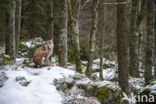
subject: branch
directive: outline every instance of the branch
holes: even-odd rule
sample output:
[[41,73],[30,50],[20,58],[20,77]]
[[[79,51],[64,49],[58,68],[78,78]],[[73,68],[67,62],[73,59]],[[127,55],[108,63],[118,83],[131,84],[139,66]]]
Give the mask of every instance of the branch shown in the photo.
[[84,7],[92,0],[86,0],[82,6],[81,5],[81,10],[85,8]]
[[120,5],[127,4],[131,2],[131,0],[127,0],[129,1],[121,2],[109,3],[103,3],[103,5]]

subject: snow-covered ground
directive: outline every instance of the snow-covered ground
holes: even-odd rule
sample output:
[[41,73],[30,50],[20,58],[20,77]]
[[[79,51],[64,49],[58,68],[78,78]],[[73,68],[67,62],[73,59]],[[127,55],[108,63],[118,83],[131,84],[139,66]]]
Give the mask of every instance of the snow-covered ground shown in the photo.
[[[117,65],[114,61],[110,61],[104,58],[103,63],[104,67],[103,72],[104,81],[100,81],[99,78],[100,59],[97,59],[93,61],[93,72],[92,77],[94,77],[95,75],[96,80],[94,79],[92,80],[88,78],[83,74],[80,74],[75,71],[75,65],[68,63],[68,64],[67,68],[64,68],[57,66],[57,58],[53,56],[51,63],[54,65],[49,67],[47,66],[40,68],[33,68],[33,63],[27,58],[22,58],[17,58],[16,63],[15,65],[8,65],[0,66],[0,104],[62,104],[62,102],[67,101],[74,101],[78,99],[80,102],[86,100],[92,103],[84,103],[87,104],[100,104],[96,98],[88,97],[84,96],[84,91],[77,87],[80,85],[86,85],[90,84],[91,85],[106,86],[110,88],[115,90],[119,88],[118,83]],[[144,79],[142,78],[135,78],[129,77],[130,88],[132,91],[136,91],[137,94],[140,91],[144,88]],[[42,39],[40,38],[34,38],[36,39],[20,43],[24,45],[28,48],[33,48],[38,45],[42,45],[44,43]],[[60,90],[58,90],[60,86],[61,85],[57,85],[58,83],[65,84],[64,82],[71,83],[69,84],[74,84],[72,88],[71,89],[64,92]],[[86,71],[87,61],[82,61],[82,65],[83,73]],[[4,46],[0,48],[0,54],[4,53]],[[28,50],[24,53],[28,54]],[[153,89],[153,86],[150,86],[151,89]],[[24,52],[19,53],[23,55]],[[63,84],[62,87],[64,87]]]
[[[53,83],[54,79],[58,79],[69,76],[70,75],[74,75],[74,71],[56,66],[50,67],[45,67],[38,69],[26,67],[22,68],[21,66],[15,66],[17,65],[10,66],[8,65],[2,68],[5,68],[2,70],[0,70],[0,73],[6,73],[6,76],[8,76],[8,80],[6,80],[4,84],[0,89],[0,104],[61,104],[62,99],[61,95],[56,89],[56,88]],[[21,83],[25,83],[27,82],[31,83],[26,86],[25,86]],[[19,79],[21,78],[23,80],[17,80],[19,77]]]

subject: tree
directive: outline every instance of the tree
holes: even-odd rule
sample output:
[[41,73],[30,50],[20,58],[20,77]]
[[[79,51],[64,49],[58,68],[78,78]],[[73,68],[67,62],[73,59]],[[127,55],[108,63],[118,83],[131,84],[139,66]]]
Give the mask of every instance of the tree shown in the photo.
[[129,42],[129,69],[130,75],[135,77],[139,77],[138,62],[139,62],[138,60],[138,56],[137,51],[138,53],[137,48],[138,48],[137,45],[137,37],[138,39],[137,34],[137,27],[136,23],[137,17],[137,13],[139,0],[132,0],[131,15],[130,25],[130,29],[129,40],[128,38]]
[[17,0],[16,3],[16,10],[15,15],[16,13],[15,22],[15,28],[16,32],[15,30],[16,35],[15,33],[15,38],[16,42],[15,40],[16,44],[16,53],[18,53],[19,44],[21,31],[21,9],[22,1],[21,0]]
[[67,0],[57,0],[58,4],[58,8],[59,8],[57,12],[58,12],[59,17],[58,18],[59,24],[58,22],[58,27],[59,41],[59,66],[61,66],[66,67],[67,63],[67,52],[68,54],[67,45]]
[[45,38],[49,39],[53,38],[53,0],[46,0],[47,6],[47,37]]
[[79,38],[79,22],[78,24],[79,16],[80,8],[81,0],[68,0],[68,5],[69,21],[69,37],[71,41],[71,45],[72,49],[73,49],[72,54],[74,57],[76,65],[76,69],[78,73],[79,71],[81,74],[81,64],[80,53]]
[[[128,94],[129,87],[128,86],[128,46],[127,42],[128,30],[128,25],[127,27],[128,21],[127,19],[128,15],[128,4],[118,4],[117,7],[117,49],[118,55],[117,53],[118,57],[118,72],[119,80],[119,84],[123,92],[126,92],[124,93]],[[126,1],[124,0],[118,0],[119,3],[122,2]]]
[[137,52],[138,56],[138,61],[139,61],[138,66],[140,66],[139,64],[141,63],[144,65],[141,65],[142,69],[144,67],[145,59],[145,49],[146,35],[146,15],[147,17],[146,8],[146,3],[147,5],[146,1],[148,0],[141,0],[140,2],[139,0],[139,5],[138,9],[139,9],[137,14],[137,18],[136,22],[138,31],[137,30],[138,34],[138,45],[137,43],[138,47],[138,54]]
[[104,4],[103,6],[103,2],[105,2],[105,0],[101,0],[101,4],[100,2],[99,5],[98,13],[99,11],[98,16],[98,31],[97,32],[100,36],[100,74],[99,72],[101,80],[103,80],[103,55],[104,45],[104,41],[105,27],[105,18],[106,14],[105,16],[106,9],[106,5]]
[[154,77],[156,80],[156,0],[155,3],[155,10],[154,8],[155,12],[154,10],[155,16],[155,18],[154,21],[155,19],[154,24]]
[[8,3],[9,8],[6,12],[6,54],[7,54],[11,57],[11,61],[14,62],[15,62],[15,57],[16,59],[15,53],[16,55],[15,44],[15,12],[16,4],[14,0],[10,0],[9,5]]
[[154,39],[153,41],[154,33],[154,11],[155,1],[153,0],[148,0],[147,3],[147,40],[146,51],[145,70],[144,77],[145,75],[145,83],[147,84],[150,79],[151,81],[152,77],[152,71],[153,61],[153,56],[152,58],[153,54],[153,50],[154,52],[153,47]]
[[98,4],[99,0],[93,0],[93,7],[92,14],[93,12],[92,17],[92,24],[90,37],[89,50],[88,62],[87,67],[86,73],[87,77],[91,77],[92,66],[94,57],[96,42],[96,35],[97,25],[98,11]]

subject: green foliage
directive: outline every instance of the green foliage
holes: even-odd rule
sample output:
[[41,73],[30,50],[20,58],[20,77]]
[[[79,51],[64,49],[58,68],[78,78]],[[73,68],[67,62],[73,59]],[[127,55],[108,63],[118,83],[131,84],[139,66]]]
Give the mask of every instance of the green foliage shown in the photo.
[[152,83],[156,81],[156,79],[152,79],[146,84],[149,85],[154,85],[154,83]]
[[3,62],[0,62],[0,64],[6,65],[7,64],[11,64],[11,57],[8,55],[3,54],[3,55],[0,56],[0,60]]
[[109,98],[111,91],[111,89],[105,86],[104,87],[98,88],[97,92],[95,96],[97,97],[100,102],[103,102],[104,100]]
[[145,94],[146,95],[150,94],[151,90],[148,88],[146,89],[144,89],[141,93],[141,94]]

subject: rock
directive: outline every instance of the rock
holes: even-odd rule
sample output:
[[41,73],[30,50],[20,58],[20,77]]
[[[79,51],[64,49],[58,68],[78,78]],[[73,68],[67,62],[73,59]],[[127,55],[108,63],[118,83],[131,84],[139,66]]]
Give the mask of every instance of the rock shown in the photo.
[[[94,100],[95,102],[99,101],[103,104],[115,104],[120,103],[121,94],[121,90],[117,85],[112,83],[113,82],[107,81],[94,81],[81,74],[76,74],[73,76],[71,76],[67,78],[55,79],[54,82],[55,87],[56,85],[57,90],[61,91],[64,95],[65,99],[66,99],[64,104],[94,104],[92,100],[88,98],[94,98]],[[76,98],[79,96],[82,96],[80,97],[85,99]],[[94,103],[97,104],[99,104],[98,103]]]
[[9,55],[4,54],[0,56],[0,64],[3,65],[10,64],[11,59]]
[[109,103],[107,104],[113,103],[111,102],[117,103],[120,98],[120,93],[121,95],[120,90],[113,91],[112,89],[106,86],[104,86],[99,88],[98,88],[95,96],[99,99],[100,102],[102,102],[102,104],[106,104]]
[[19,82],[20,85],[23,86],[27,87],[31,82],[31,80],[27,80],[24,76],[18,76],[20,77],[16,77],[15,79],[18,83]]
[[84,98],[79,98],[73,99],[63,102],[63,104],[102,104],[98,101],[94,99],[96,98],[90,98],[92,97],[86,99]]
[[5,72],[0,72],[0,87],[3,87],[4,83],[8,78],[9,77],[7,77]]

